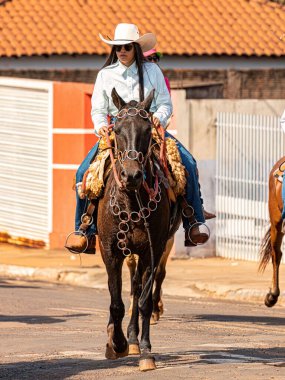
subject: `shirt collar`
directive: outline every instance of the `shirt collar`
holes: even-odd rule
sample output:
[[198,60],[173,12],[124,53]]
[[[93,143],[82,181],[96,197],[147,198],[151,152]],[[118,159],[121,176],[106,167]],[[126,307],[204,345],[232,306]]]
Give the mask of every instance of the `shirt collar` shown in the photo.
[[133,74],[137,74],[138,70],[137,66],[135,61],[133,62],[131,66],[128,67],[124,65],[119,61],[118,62],[118,69],[119,73],[123,75],[127,70],[130,70]]

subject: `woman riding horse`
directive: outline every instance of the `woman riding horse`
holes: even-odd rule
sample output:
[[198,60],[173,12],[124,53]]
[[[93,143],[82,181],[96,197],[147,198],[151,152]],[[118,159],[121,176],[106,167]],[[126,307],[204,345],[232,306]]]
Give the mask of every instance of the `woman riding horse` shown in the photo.
[[[119,95],[127,102],[131,100],[142,101],[154,90],[154,97],[150,109],[154,126],[165,126],[172,113],[172,102],[161,71],[158,66],[145,60],[143,52],[148,51],[156,45],[156,38],[151,32],[140,37],[138,29],[135,24],[118,24],[115,30],[114,40],[105,39],[100,35],[101,40],[113,47],[102,70],[98,73],[92,97],[92,109],[91,114],[95,129],[95,133],[99,136],[103,136],[108,128],[108,115],[113,121],[118,112],[113,102],[111,92],[114,87]],[[197,222],[204,223],[205,218],[200,191],[196,162],[192,156],[177,139],[176,141],[183,163],[188,172],[186,192],[186,201],[194,210],[194,217]],[[76,235],[71,244],[67,241],[66,248],[74,252],[95,253],[95,239],[96,227],[94,222],[88,228],[86,232],[88,239],[88,247],[86,247],[86,239],[81,234]],[[205,243],[208,239],[208,234],[201,233],[198,226],[191,228],[188,218],[183,217],[183,224],[185,231],[185,246],[193,246]],[[96,152],[98,147],[98,142],[90,151],[78,170],[76,176],[77,188],[82,182],[83,176]],[[88,200],[80,198],[76,190],[77,201],[76,205],[75,230],[80,230],[82,216],[86,210]],[[213,218],[213,214],[207,213],[206,219]],[[169,138],[175,138],[168,134]]]

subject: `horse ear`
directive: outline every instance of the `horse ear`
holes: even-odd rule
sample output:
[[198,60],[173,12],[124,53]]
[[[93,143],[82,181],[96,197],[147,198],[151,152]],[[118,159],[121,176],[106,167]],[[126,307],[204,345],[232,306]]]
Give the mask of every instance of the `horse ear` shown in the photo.
[[151,106],[152,101],[154,97],[154,93],[155,91],[153,88],[145,100],[141,103],[141,106],[147,111],[149,111]]
[[116,106],[118,110],[122,109],[125,104],[126,106],[126,104],[122,98],[120,97],[115,88],[113,88],[111,94],[114,105]]

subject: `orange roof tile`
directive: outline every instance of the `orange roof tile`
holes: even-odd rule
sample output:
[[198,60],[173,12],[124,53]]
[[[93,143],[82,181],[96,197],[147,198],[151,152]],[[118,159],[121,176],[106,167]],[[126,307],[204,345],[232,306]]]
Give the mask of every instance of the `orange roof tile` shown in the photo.
[[158,41],[158,48],[166,54],[173,55],[216,55],[285,56],[285,7],[267,0],[122,0],[14,0],[6,1],[0,0],[0,18],[1,22],[0,47],[0,57],[63,54],[105,54],[109,52],[109,47],[98,38],[98,32],[112,37],[115,25],[120,22],[134,23],[138,25],[141,33],[152,32],[156,34]]

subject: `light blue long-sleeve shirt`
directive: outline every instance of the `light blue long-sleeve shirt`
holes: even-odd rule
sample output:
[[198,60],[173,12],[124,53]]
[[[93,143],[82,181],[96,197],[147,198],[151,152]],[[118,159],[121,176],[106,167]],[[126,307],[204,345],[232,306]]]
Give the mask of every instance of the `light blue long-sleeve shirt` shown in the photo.
[[[98,134],[100,128],[107,125],[107,115],[117,116],[118,110],[112,101],[111,92],[114,87],[122,99],[127,103],[133,100],[139,101],[139,79],[137,66],[135,62],[130,66],[126,67],[119,61],[99,71],[95,84],[91,102],[92,104],[91,116],[95,127],[95,133]],[[150,110],[159,119],[162,126],[165,126],[172,113],[173,108],[169,92],[166,86],[163,74],[159,67],[154,63],[147,63],[143,63],[144,81],[144,96],[146,98],[153,88],[155,90],[154,97]]]

